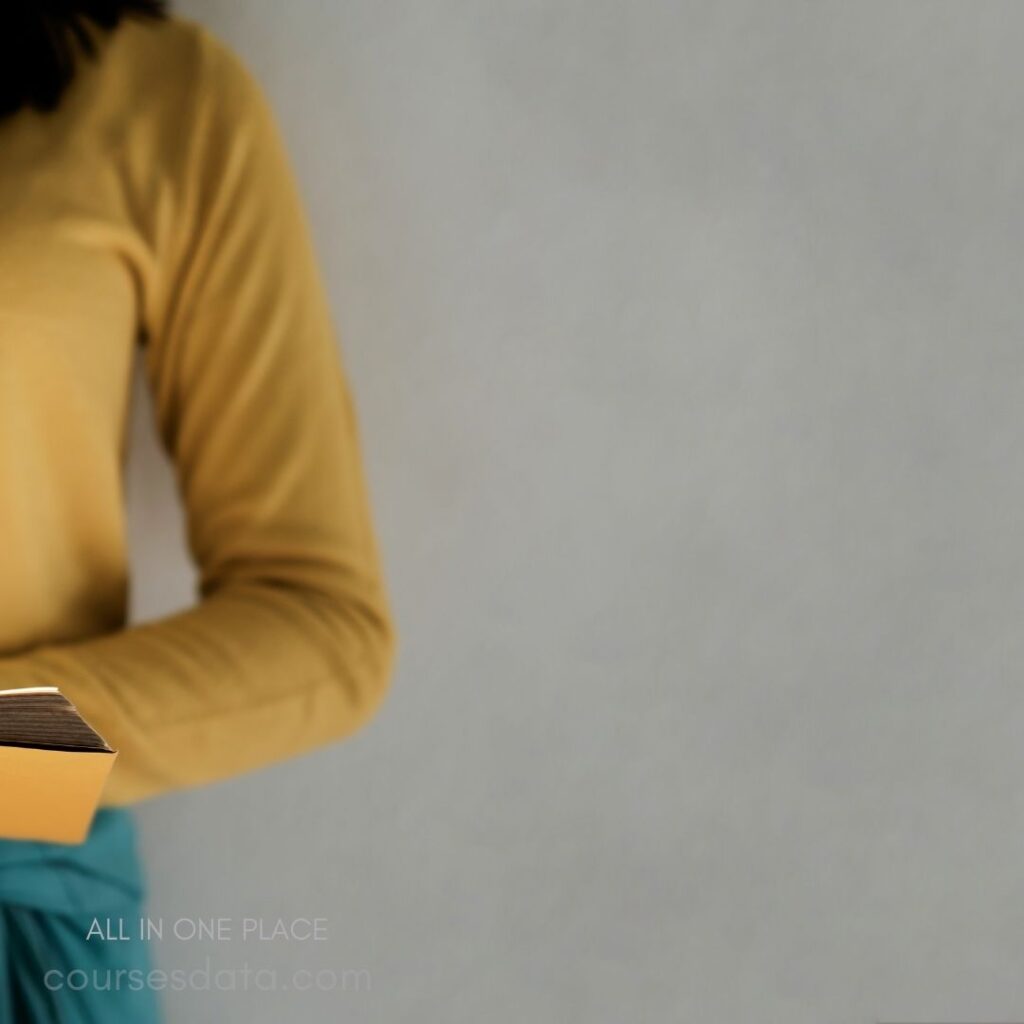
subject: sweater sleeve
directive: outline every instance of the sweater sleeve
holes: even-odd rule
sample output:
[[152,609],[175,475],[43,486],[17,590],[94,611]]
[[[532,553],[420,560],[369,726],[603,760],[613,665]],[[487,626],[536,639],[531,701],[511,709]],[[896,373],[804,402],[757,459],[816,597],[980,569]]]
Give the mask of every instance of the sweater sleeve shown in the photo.
[[256,84],[237,60],[218,46],[194,89],[187,137],[180,139],[171,210],[162,211],[151,264],[141,275],[145,309],[144,360],[162,438],[173,460],[187,516],[189,545],[199,571],[200,599],[193,609],[100,638],[40,648],[0,664],[0,685],[58,685],[119,753],[104,802],[121,805],[173,789],[225,778],[326,744],[353,732],[372,714],[386,690],[395,645],[358,449],[356,420],[294,182],[271,112]]

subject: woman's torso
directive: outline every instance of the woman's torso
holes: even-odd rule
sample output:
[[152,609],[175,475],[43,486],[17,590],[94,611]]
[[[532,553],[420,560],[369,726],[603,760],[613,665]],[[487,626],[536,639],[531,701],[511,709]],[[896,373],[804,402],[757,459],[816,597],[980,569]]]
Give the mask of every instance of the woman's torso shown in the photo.
[[142,282],[154,260],[151,243],[158,233],[176,147],[172,129],[177,109],[188,103],[189,64],[199,59],[202,33],[186,23],[173,21],[156,26],[125,24],[102,46],[100,60],[85,63],[60,108],[50,115],[26,110],[0,123],[0,539],[0,654],[10,654],[42,643],[80,638],[117,629],[125,619],[127,570],[122,494],[122,468],[132,364],[145,297]]

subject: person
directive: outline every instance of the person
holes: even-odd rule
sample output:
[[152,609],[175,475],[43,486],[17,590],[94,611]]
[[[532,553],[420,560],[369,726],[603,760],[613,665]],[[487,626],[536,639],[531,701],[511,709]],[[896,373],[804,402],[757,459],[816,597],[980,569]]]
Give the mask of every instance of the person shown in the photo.
[[[92,919],[137,919],[143,894],[129,805],[158,794],[223,779],[338,740],[367,722],[387,690],[396,641],[362,471],[355,413],[294,182],[268,102],[239,60],[201,27],[166,13],[155,0],[44,0],[6,5],[0,52],[0,585],[0,688],[57,685],[119,754],[90,837],[81,847],[0,841],[0,1021],[153,1022],[159,1013],[152,988],[137,982],[148,966],[144,943],[86,941]],[[201,595],[194,607],[156,622],[126,627],[126,561],[121,481],[131,370],[136,352],[144,365],[161,437],[176,468]]]

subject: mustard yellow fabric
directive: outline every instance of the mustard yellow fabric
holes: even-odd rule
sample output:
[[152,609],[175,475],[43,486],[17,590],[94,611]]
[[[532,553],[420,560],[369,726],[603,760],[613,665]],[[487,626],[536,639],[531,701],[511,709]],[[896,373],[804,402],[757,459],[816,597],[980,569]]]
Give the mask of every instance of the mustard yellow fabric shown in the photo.
[[[104,800],[114,805],[229,776],[314,748],[352,732],[372,714],[387,689],[394,639],[358,450],[356,421],[296,190],[267,102],[239,61],[197,25],[175,21],[125,25],[102,43],[99,61],[84,64],[62,106],[53,115],[24,111],[0,124],[0,688],[57,684],[120,754]],[[132,362],[143,359],[162,438],[175,464],[200,581],[196,607],[155,623],[125,629],[127,578],[122,475]]]

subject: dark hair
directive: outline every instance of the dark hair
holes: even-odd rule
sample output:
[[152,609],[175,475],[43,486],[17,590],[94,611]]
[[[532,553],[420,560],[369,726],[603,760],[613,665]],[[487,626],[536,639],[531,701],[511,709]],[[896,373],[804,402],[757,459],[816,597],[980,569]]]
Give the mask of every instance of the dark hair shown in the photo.
[[111,30],[126,16],[163,17],[166,11],[166,0],[0,0],[4,11],[0,16],[0,118],[28,106],[45,111],[54,109],[74,76],[77,63],[81,56],[91,57],[95,55],[94,29]]

